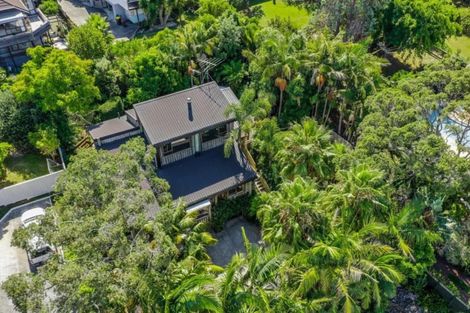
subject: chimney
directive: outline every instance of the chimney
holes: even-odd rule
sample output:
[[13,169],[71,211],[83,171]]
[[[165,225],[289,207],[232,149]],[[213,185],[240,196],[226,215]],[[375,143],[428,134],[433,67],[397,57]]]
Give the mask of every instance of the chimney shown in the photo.
[[188,97],[187,100],[188,115],[188,119],[191,121],[193,121],[193,115],[192,106],[192,102],[191,98]]

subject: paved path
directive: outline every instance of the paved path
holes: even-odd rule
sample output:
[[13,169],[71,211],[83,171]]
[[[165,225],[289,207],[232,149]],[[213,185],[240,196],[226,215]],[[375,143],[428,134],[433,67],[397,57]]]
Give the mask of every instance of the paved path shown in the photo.
[[248,221],[242,217],[238,217],[228,222],[227,223],[223,231],[220,232],[214,235],[218,241],[214,246],[208,247],[208,252],[212,259],[213,263],[222,266],[224,266],[228,264],[235,253],[244,252],[245,251],[241,229],[243,227],[250,242],[255,243],[259,242],[260,238],[260,230],[258,226]]
[[101,10],[83,5],[80,1],[74,0],[59,0],[59,4],[62,10],[67,17],[71,20],[74,25],[79,26],[85,24],[90,14],[95,13],[103,15],[105,13]]
[[[10,246],[12,235],[14,230],[20,227],[21,224],[20,219],[22,212],[35,207],[40,206],[44,208],[49,205],[49,200],[40,200],[21,207],[14,211],[4,221],[0,223],[0,284],[7,279],[10,275],[22,272],[26,272],[30,271],[29,264],[25,250]],[[12,303],[0,287],[0,313],[11,313],[16,312]]]

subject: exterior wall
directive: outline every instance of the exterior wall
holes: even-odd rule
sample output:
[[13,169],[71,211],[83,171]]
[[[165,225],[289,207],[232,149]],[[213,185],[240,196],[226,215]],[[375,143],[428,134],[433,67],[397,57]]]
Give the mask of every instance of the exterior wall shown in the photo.
[[126,19],[135,24],[142,22],[146,20],[146,17],[142,9],[135,9],[131,10],[127,10],[126,13]]
[[220,137],[210,141],[204,142],[202,144],[202,150],[203,152],[220,146],[224,144],[227,138],[228,137]]
[[104,138],[100,138],[95,141],[96,146],[98,146],[98,147],[104,144],[110,143],[115,141],[130,137],[137,135],[141,133],[141,130],[139,129],[132,131],[121,134],[115,136]]
[[[34,11],[28,16],[24,20],[25,27],[23,32],[15,34],[4,36],[0,38],[0,66],[5,67],[11,71],[17,70],[23,63],[27,61],[26,52],[27,48],[39,45],[43,45],[43,37],[46,35],[50,28],[50,24],[46,17],[42,13],[38,8],[34,13]],[[34,17],[35,20],[33,29],[29,21],[30,17]]]
[[[227,135],[223,137],[219,137],[206,142],[202,142],[202,132],[197,134],[188,135],[184,137],[190,137],[190,148],[180,151],[164,156],[163,153],[163,145],[156,146],[160,160],[162,166],[172,163],[191,156],[197,153],[207,151],[214,148],[224,145],[226,140],[228,136],[228,132],[233,128],[233,123],[229,123],[227,126]],[[199,148],[195,146],[195,136],[199,136]]]
[[166,156],[163,156],[162,150],[161,148],[159,149],[161,158],[161,164],[164,165],[175,162],[182,159],[189,157],[194,154],[192,149],[190,146],[190,148],[179,151],[175,153],[170,154]]
[[[242,190],[238,193],[230,195],[228,191],[223,192],[208,199],[212,206],[205,206],[196,211],[198,212],[197,220],[207,222],[211,220],[212,214],[212,207],[217,204],[218,201],[222,199],[233,199],[239,197],[243,195],[251,194],[253,189],[253,182],[251,181],[242,185]],[[205,201],[206,200],[201,200],[200,203]],[[191,209],[190,205],[187,209]]]

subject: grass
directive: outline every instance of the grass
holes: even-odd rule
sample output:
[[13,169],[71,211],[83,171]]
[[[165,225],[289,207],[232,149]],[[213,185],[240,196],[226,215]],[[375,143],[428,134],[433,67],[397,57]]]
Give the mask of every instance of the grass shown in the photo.
[[278,17],[282,19],[289,19],[293,22],[294,26],[299,28],[307,24],[309,20],[309,15],[307,11],[294,6],[288,5],[285,1],[281,0],[276,0],[276,4],[273,4],[272,0],[259,0],[254,2],[253,6],[254,5],[260,6],[264,13],[264,15],[261,21],[261,25],[265,26],[269,20],[275,17]]
[[448,44],[453,52],[460,52],[461,56],[467,60],[468,61],[470,61],[470,37],[466,36],[462,36],[458,37],[453,37],[448,40]]
[[0,188],[1,188],[27,180],[47,174],[48,174],[47,164],[45,159],[43,156],[36,154],[27,154],[25,155],[8,157],[5,161],[6,173],[6,179],[0,183]]
[[[466,36],[461,36],[459,37],[453,37],[448,39],[447,43],[451,51],[455,53],[460,53],[461,57],[462,57],[468,61],[470,61],[470,37]],[[438,60],[431,56],[426,54],[421,58],[416,56],[412,56],[406,59],[404,53],[394,53],[395,57],[402,62],[408,65],[413,69],[421,68],[421,66],[429,64],[438,61]]]

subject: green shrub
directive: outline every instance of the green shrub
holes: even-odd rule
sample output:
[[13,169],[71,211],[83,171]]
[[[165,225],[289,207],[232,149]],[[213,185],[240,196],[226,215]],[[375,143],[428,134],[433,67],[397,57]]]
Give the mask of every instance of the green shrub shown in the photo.
[[441,283],[451,291],[452,294],[458,297],[460,297],[460,289],[455,285],[453,281],[449,280],[449,278],[440,271],[433,269],[432,268],[431,273],[440,283]]
[[59,10],[59,5],[56,0],[44,0],[39,6],[40,9],[44,14],[49,15],[54,15],[58,14]]
[[118,117],[118,116],[123,114],[122,109],[122,101],[120,97],[114,97],[109,99],[98,107],[96,111],[98,120],[101,121],[109,119]]
[[219,201],[216,206],[212,209],[211,226],[213,230],[217,232],[221,231],[224,227],[225,223],[231,219],[241,215],[250,218],[254,216],[251,213],[251,201],[256,198],[251,195],[247,195],[232,199],[224,199]]
[[460,18],[460,22],[462,29],[462,33],[467,36],[470,36],[470,8],[462,8],[460,9],[459,10]]

